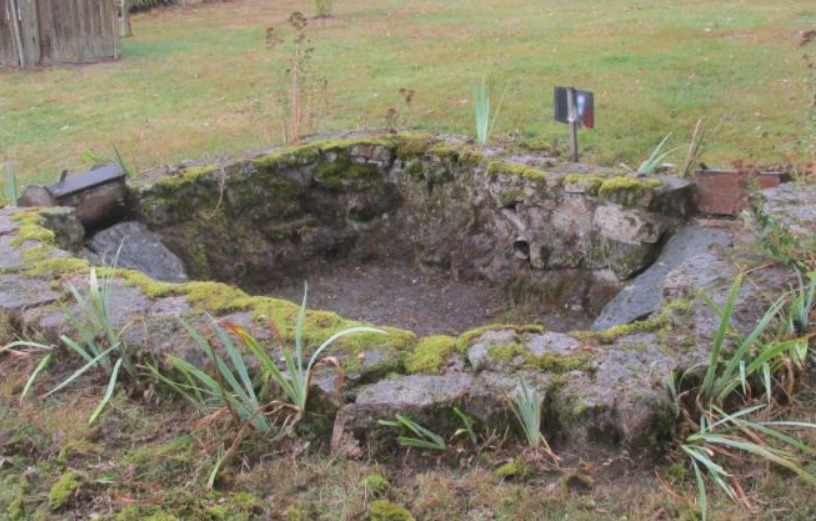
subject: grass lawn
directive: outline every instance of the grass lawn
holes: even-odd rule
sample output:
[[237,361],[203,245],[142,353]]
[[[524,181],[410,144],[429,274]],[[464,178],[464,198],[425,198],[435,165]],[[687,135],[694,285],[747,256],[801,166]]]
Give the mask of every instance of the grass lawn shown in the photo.
[[[314,22],[307,29],[315,49],[313,69],[329,81],[319,132],[382,127],[389,108],[397,109],[406,125],[459,134],[473,134],[469,87],[486,76],[500,83],[511,81],[495,136],[564,149],[566,127],[552,121],[552,86],[571,84],[596,92],[597,130],[581,132],[584,160],[600,164],[637,163],[671,130],[675,146],[687,141],[698,118],[720,125],[705,159],[710,164],[726,164],[737,158],[766,165],[799,156],[810,133],[807,128],[808,75],[795,32],[816,26],[816,7],[811,0],[692,0],[575,0],[569,3],[537,0],[413,0],[336,0],[334,19]],[[267,49],[264,43],[266,26],[288,29],[285,22],[292,11],[314,12],[308,0],[238,0],[185,10],[167,10],[134,16],[135,37],[122,43],[124,58],[117,63],[0,72],[0,160],[12,160],[21,182],[52,182],[63,168],[78,169],[87,165],[82,153],[90,149],[107,156],[115,143],[127,161],[142,169],[179,160],[228,153],[280,141],[278,113],[274,101],[287,64],[287,48]],[[401,87],[416,90],[409,114],[399,95]]]

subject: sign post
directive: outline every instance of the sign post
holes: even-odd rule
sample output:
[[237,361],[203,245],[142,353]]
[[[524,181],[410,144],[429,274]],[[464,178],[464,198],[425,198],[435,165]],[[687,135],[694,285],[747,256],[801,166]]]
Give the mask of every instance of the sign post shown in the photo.
[[570,159],[573,163],[579,161],[578,137],[577,132],[579,126],[583,125],[587,128],[594,128],[594,96],[592,92],[578,90],[573,87],[555,87],[554,93],[555,107],[555,120],[569,125],[569,137]]

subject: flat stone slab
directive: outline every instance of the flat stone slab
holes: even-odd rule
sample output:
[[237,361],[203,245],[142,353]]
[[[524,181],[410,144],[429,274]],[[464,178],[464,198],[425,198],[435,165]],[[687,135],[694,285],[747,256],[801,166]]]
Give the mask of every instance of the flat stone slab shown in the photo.
[[0,312],[11,313],[18,313],[26,309],[43,305],[56,301],[60,296],[50,289],[48,284],[43,281],[12,274],[0,275]]
[[816,232],[816,187],[804,185],[797,183],[786,183],[777,187],[768,189],[762,191],[763,202],[762,207],[763,211],[784,227],[795,234],[804,236]]
[[15,231],[19,228],[19,224],[8,217],[8,216],[0,214],[0,236],[8,234]]
[[143,224],[136,222],[123,222],[99,232],[87,243],[86,256],[93,264],[100,265],[104,264],[108,265],[112,264],[121,245],[117,266],[138,270],[156,280],[168,282],[186,282],[188,278],[181,260],[166,247],[162,242],[159,235],[151,231]]
[[729,232],[721,229],[699,226],[691,226],[682,229],[669,239],[661,254],[653,265],[637,277],[607,304],[592,326],[592,330],[604,330],[617,325],[627,324],[646,317],[657,311],[660,306],[664,283],[669,273],[678,268],[695,256],[708,252],[715,245],[728,245],[734,239]]

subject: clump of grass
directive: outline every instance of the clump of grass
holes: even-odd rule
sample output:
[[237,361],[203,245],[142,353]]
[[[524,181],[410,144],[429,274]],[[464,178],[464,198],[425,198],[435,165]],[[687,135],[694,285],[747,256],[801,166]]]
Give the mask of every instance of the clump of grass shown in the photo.
[[[816,486],[816,478],[803,469],[799,452],[816,456],[816,450],[791,435],[790,431],[816,428],[816,424],[806,422],[763,419],[771,416],[778,417],[775,396],[782,382],[786,381],[785,396],[791,396],[796,373],[805,370],[810,338],[806,333],[810,330],[816,287],[815,277],[806,285],[800,276],[798,288],[773,302],[748,335],[741,338],[734,330],[732,320],[743,278],[740,274],[732,285],[722,307],[716,305],[709,297],[705,300],[720,318],[707,368],[699,386],[678,393],[678,387],[672,378],[669,386],[683,420],[680,425],[688,430],[679,447],[688,458],[696,478],[700,508],[703,519],[707,518],[706,476],[731,499],[749,507],[748,501],[737,478],[728,472],[721,460],[732,461],[747,457],[756,457],[789,470],[805,481]],[[783,311],[790,296],[790,310]],[[727,339],[733,339],[733,346],[726,346]],[[688,372],[679,380],[682,384]]]
[[[182,319],[184,329],[206,355],[215,369],[214,374],[171,354],[167,361],[176,374],[166,374],[154,365],[147,366],[153,374],[206,415],[204,423],[214,420],[227,412],[239,427],[236,436],[228,448],[220,443],[214,465],[208,477],[208,487],[212,488],[219,473],[239,447],[241,442],[252,429],[263,434],[275,433],[276,438],[288,434],[306,416],[311,379],[316,368],[322,365],[332,365],[340,369],[339,361],[332,357],[322,357],[323,353],[336,341],[345,336],[358,333],[387,333],[371,327],[352,327],[337,332],[317,347],[309,359],[305,358],[303,337],[308,297],[307,287],[300,307],[296,324],[294,349],[286,346],[273,321],[269,321],[273,336],[279,344],[284,367],[280,367],[267,352],[261,342],[239,325],[227,322],[224,328],[217,322],[212,325],[216,335],[227,356],[221,356],[211,342]],[[240,339],[244,348],[255,356],[261,374],[253,375],[243,358],[243,352],[233,340],[230,333]],[[265,382],[261,389],[256,389],[254,382]],[[267,386],[266,382],[274,383],[274,389]]]
[[[227,323],[225,329],[216,323],[212,326],[230,362],[219,356],[208,340],[183,320],[182,325],[190,336],[205,353],[217,370],[216,377],[176,356],[169,356],[170,365],[182,376],[182,381],[176,381],[163,375],[154,367],[153,372],[185,398],[203,411],[226,407],[241,424],[251,419],[256,429],[262,432],[269,432],[270,426],[265,419],[272,411],[279,412],[282,406],[295,412],[288,424],[295,424],[306,415],[311,379],[316,368],[322,365],[330,364],[339,368],[339,361],[333,357],[321,358],[324,352],[337,340],[348,335],[362,333],[387,334],[381,330],[369,327],[352,327],[337,332],[317,347],[309,359],[305,357],[303,336],[308,297],[306,289],[299,311],[295,329],[295,344],[293,349],[286,346],[277,331],[277,327],[270,320],[270,327],[280,346],[280,353],[284,362],[283,369],[272,359],[260,342],[244,328],[234,323]],[[239,338],[246,349],[253,353],[259,363],[263,381],[272,381],[283,394],[282,399],[256,394],[249,372],[241,353],[226,329]]]
[[507,91],[509,86],[509,80],[505,85],[494,110],[491,107],[492,88],[490,84],[487,80],[483,79],[479,85],[472,87],[472,94],[476,131],[476,136],[479,143],[483,145],[487,144],[494,129],[497,120]]
[[538,392],[530,388],[523,376],[519,376],[518,392],[512,403],[512,409],[518,420],[522,428],[529,446],[535,450],[541,448],[556,462],[561,460],[552,450],[543,434],[541,432],[542,421],[541,416],[542,399]]
[[[93,423],[101,414],[112,398],[122,370],[131,382],[138,382],[140,378],[134,355],[122,341],[121,336],[128,325],[119,330],[114,328],[111,312],[111,298],[116,264],[123,245],[120,245],[111,268],[106,269],[104,275],[100,277],[95,268],[90,270],[86,289],[81,289],[69,283],[68,288],[78,309],[76,313],[68,306],[63,306],[63,314],[78,336],[77,340],[64,335],[60,337],[62,344],[85,361],[84,365],[43,396],[48,397],[66,388],[84,374],[92,370],[101,371],[108,380],[106,392],[89,419],[89,423]],[[12,345],[40,349],[50,352],[40,362],[30,376],[24,388],[21,400],[25,397],[32,388],[35,380],[49,364],[52,360],[54,347],[20,340]]]
[[399,435],[398,442],[401,446],[432,450],[443,451],[448,447],[444,438],[409,418],[400,414],[396,414],[396,421],[386,420],[378,420],[380,425],[404,429],[406,429],[413,434],[413,436]]
[[[319,97],[327,98],[328,82],[326,78],[317,76],[312,65],[315,48],[311,43],[306,32],[308,21],[301,12],[294,12],[288,21],[294,32],[289,63],[281,80],[284,86],[279,90],[275,103],[279,118],[280,132],[283,143],[299,143],[305,128],[314,132],[316,116],[318,110],[317,103]],[[266,45],[272,49],[278,48],[284,41],[278,30],[270,26],[266,32]],[[316,0],[319,10],[321,4],[329,10],[329,14],[320,16],[331,16],[331,0]]]

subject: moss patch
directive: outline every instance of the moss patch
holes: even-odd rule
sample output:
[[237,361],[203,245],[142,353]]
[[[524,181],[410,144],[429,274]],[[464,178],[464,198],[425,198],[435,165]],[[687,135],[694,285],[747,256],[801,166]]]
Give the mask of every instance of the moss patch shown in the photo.
[[88,260],[71,257],[48,258],[38,259],[28,263],[22,273],[26,276],[37,277],[41,277],[47,275],[54,275],[58,274],[62,276],[79,274],[87,272],[90,268]]
[[416,521],[413,515],[407,509],[388,500],[379,500],[372,502],[369,511],[369,521]]
[[511,461],[507,462],[496,469],[495,473],[497,477],[504,480],[511,479],[524,479],[531,471],[530,467],[524,459],[520,458],[516,458]]
[[77,477],[73,472],[69,471],[62,475],[56,483],[51,488],[48,496],[50,505],[53,510],[57,510],[67,505],[80,486],[80,482]]
[[382,174],[377,166],[369,164],[362,164],[352,163],[346,159],[339,159],[333,162],[325,162],[320,164],[315,171],[314,178],[317,184],[325,188],[332,189],[340,189],[348,182],[366,182],[375,181],[381,178]]
[[573,173],[565,176],[562,183],[566,186],[572,186],[579,185],[587,195],[597,196],[602,185],[605,179],[603,176],[591,174],[581,174]]
[[405,361],[405,367],[408,373],[438,373],[445,362],[448,356],[456,351],[457,339],[453,337],[445,336],[432,336],[421,339],[413,353],[408,356]]
[[487,171],[487,175],[492,178],[509,176],[536,183],[537,184],[546,184],[547,178],[548,177],[546,172],[524,165],[502,161],[492,161],[488,166]]
[[606,344],[612,343],[622,337],[640,333],[653,332],[670,327],[673,323],[672,317],[676,314],[685,314],[690,311],[693,304],[691,301],[678,299],[665,304],[660,312],[651,316],[645,320],[638,321],[628,324],[620,325],[611,327],[603,331],[578,331],[570,332],[569,335],[584,341],[595,341]]
[[11,245],[15,247],[19,247],[26,242],[35,242],[51,244],[55,243],[56,239],[55,233],[37,224],[25,223],[19,229],[16,237],[12,240]]
[[618,176],[609,178],[603,180],[598,190],[598,195],[603,198],[612,200],[621,204],[628,205],[632,205],[649,190],[654,189],[662,185],[661,181],[657,179],[642,179],[630,176]]
[[407,133],[398,135],[396,152],[397,158],[403,161],[420,158],[424,157],[437,140],[433,137],[426,134],[414,134]]
[[363,488],[375,495],[381,495],[386,493],[390,487],[390,484],[387,478],[381,474],[372,474],[362,479],[360,483]]

